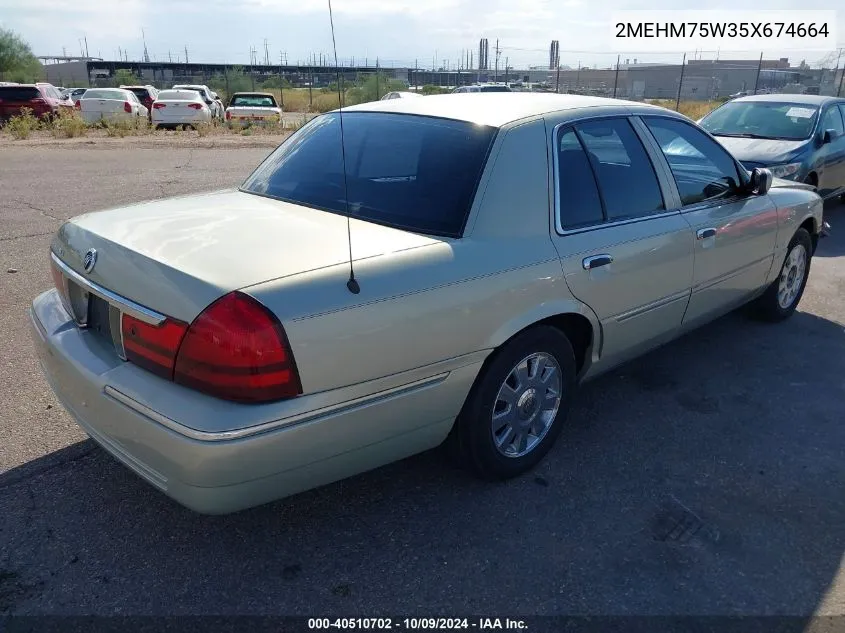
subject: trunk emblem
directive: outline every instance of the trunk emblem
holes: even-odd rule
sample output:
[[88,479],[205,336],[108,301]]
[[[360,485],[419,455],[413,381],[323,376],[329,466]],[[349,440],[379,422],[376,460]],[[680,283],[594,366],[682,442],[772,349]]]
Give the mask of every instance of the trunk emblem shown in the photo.
[[94,268],[96,264],[97,260],[97,250],[91,247],[85,254],[83,260],[83,266],[86,273],[90,273]]

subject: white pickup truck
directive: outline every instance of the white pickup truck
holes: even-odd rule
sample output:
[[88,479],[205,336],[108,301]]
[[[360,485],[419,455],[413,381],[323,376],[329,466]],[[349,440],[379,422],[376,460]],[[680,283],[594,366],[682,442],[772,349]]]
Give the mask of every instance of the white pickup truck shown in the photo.
[[225,112],[225,120],[231,125],[246,125],[262,123],[276,123],[280,121],[282,112],[273,95],[269,93],[254,93],[240,92],[233,95]]

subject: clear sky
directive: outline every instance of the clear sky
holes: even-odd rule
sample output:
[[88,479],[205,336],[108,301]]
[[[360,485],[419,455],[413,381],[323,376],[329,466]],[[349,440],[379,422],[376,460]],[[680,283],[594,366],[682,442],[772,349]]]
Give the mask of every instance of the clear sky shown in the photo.
[[[252,46],[263,60],[266,37],[271,63],[278,63],[283,51],[289,63],[306,60],[312,54],[332,54],[327,0],[0,0],[0,25],[15,30],[30,42],[36,55],[80,54],[80,38],[87,37],[89,54],[110,59],[117,57],[119,49],[126,50],[130,61],[143,58],[142,28],[150,57],[160,61],[184,59],[186,46],[190,62],[224,62],[248,64]],[[413,65],[417,59],[422,68],[448,59],[452,67],[460,62],[463,49],[477,51],[479,37],[489,38],[491,68],[494,62],[496,38],[501,45],[500,69],[507,59],[510,66],[547,65],[550,40],[560,40],[561,64],[611,66],[617,57],[605,44],[612,29],[610,15],[617,10],[702,8],[692,0],[652,0],[647,2],[624,0],[384,0],[333,0],[338,50],[340,60],[373,63],[377,56],[384,65]],[[765,0],[766,9],[835,9],[841,0]],[[788,56],[795,64],[804,58],[811,64],[834,50],[771,50],[765,57]],[[680,54],[643,54],[633,51],[621,57],[641,62],[680,61]],[[720,58],[755,58],[760,54],[721,49]],[[845,46],[845,4],[838,14],[839,46]],[[738,3],[718,0],[705,8],[736,8]],[[716,51],[699,54],[704,58],[713,58]]]

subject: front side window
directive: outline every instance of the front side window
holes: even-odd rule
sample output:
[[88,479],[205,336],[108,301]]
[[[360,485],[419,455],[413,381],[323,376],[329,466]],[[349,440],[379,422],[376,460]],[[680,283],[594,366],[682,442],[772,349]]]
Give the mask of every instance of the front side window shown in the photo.
[[720,199],[734,194],[739,187],[740,181],[735,162],[725,150],[705,134],[691,125],[675,119],[651,117],[644,117],[644,121],[659,145],[670,167],[680,195],[683,207],[713,199]]
[[837,135],[842,135],[845,131],[843,124],[842,118],[838,109],[836,106],[831,106],[826,112],[822,120],[822,131],[833,130],[835,131]]
[[615,221],[645,217],[659,212],[665,209],[664,203],[658,180],[648,155],[627,119],[608,119],[585,122],[574,126],[587,153],[604,202],[607,221]]
[[[496,128],[466,122],[414,115],[356,112],[343,115],[343,147],[341,137],[339,114],[329,113],[316,118],[280,146],[243,184],[241,190],[286,201],[422,233],[455,237],[460,237]],[[346,173],[344,178],[341,147],[346,155]]]

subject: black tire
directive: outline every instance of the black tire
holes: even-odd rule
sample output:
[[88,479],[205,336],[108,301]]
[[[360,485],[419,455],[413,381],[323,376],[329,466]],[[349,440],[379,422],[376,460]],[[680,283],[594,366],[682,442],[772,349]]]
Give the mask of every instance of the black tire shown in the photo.
[[[472,388],[447,442],[447,449],[453,460],[458,459],[461,466],[467,466],[478,475],[486,479],[505,479],[517,476],[531,469],[546,455],[560,434],[568,414],[577,383],[575,358],[570,342],[560,330],[550,326],[535,326],[518,335],[499,349],[485,365]],[[546,353],[555,360],[560,370],[561,385],[560,402],[556,414],[547,427],[545,434],[527,454],[516,456],[506,456],[495,446],[492,425],[492,418],[499,390],[515,366],[523,360],[535,353]]]
[[[771,322],[779,322],[791,316],[802,298],[810,271],[812,255],[812,240],[809,233],[804,228],[799,228],[790,242],[783,262],[777,277],[763,294],[756,301],[753,307],[755,316],[763,320]],[[798,245],[803,246],[805,263],[803,277],[799,280],[800,285],[796,294],[787,307],[781,305],[778,295],[782,276],[790,274],[787,265],[794,250]]]

